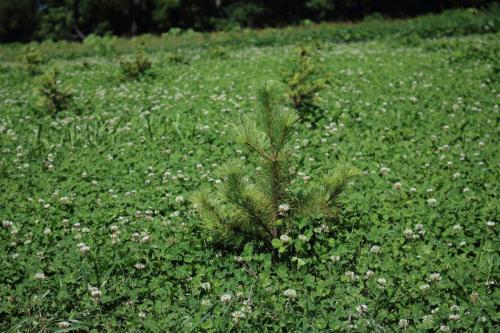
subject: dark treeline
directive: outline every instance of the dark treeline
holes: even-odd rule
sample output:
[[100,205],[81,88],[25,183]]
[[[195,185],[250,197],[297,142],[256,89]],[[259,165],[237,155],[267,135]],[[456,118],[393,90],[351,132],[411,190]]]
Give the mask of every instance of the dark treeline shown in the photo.
[[145,33],[161,33],[173,28],[192,29],[202,31],[232,29],[242,27],[260,27],[289,25],[305,20],[320,21],[345,20],[358,20],[370,15],[389,17],[406,17],[460,7],[482,7],[494,2],[490,0],[409,0],[404,1],[384,0],[208,0],[0,0],[0,42],[22,41],[52,39],[54,40],[65,39],[81,40],[90,34],[110,34],[130,36]]

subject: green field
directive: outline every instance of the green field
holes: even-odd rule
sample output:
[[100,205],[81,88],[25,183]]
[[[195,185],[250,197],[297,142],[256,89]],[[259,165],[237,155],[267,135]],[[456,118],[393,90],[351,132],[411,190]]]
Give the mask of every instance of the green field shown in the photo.
[[[39,104],[40,75],[30,75],[26,68],[26,48],[19,45],[0,45],[0,221],[0,330],[4,332],[239,332],[394,332],[493,332],[499,329],[500,278],[498,249],[499,185],[499,45],[498,22],[480,14],[475,17],[463,14],[472,31],[456,29],[447,16],[432,17],[427,21],[371,22],[337,27],[326,25],[208,35],[189,33],[159,37],[147,36],[131,40],[95,38],[86,44],[48,43],[33,45],[43,60],[36,68],[40,73],[56,67],[61,71],[58,85],[74,94],[72,106],[52,116]],[[283,81],[301,46],[310,48],[326,86],[318,95],[317,107],[324,111],[316,122],[298,122],[293,138],[296,186],[301,187],[342,162],[357,167],[363,174],[340,196],[340,216],[328,223],[320,218],[302,219],[289,234],[295,244],[283,252],[256,241],[236,250],[214,245],[189,201],[192,193],[203,186],[214,187],[220,181],[215,170],[233,157],[253,168],[253,154],[234,141],[233,125],[255,108],[255,88],[261,80]],[[153,67],[137,80],[124,80],[119,61],[132,58],[141,44]],[[374,26],[385,27],[371,36]],[[351,37],[339,40],[347,30]]]

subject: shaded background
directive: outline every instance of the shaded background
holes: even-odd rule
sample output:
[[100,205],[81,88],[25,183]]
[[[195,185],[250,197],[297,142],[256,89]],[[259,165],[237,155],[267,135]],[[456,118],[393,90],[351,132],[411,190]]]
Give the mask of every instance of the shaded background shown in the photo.
[[161,33],[173,28],[192,29],[200,31],[225,30],[249,27],[254,28],[302,23],[306,20],[317,22],[322,21],[346,21],[386,17],[397,18],[442,11],[446,9],[464,7],[484,7],[497,2],[489,0],[410,0],[404,1],[382,0],[246,0],[69,0],[0,0],[0,42],[24,41],[52,39],[83,40],[88,34],[130,36],[146,33]]

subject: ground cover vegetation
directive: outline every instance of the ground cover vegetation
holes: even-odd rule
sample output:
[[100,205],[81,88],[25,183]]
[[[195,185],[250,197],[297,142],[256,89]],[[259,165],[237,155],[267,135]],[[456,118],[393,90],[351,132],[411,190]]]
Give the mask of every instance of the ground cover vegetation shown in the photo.
[[[461,11],[406,21],[329,25],[209,34],[181,33],[160,37],[145,36],[129,40],[94,36],[79,44],[66,42],[0,46],[0,330],[7,332],[253,332],[257,331],[332,332],[493,332],[499,330],[498,205],[499,42],[498,18],[490,12]],[[323,85],[311,95],[319,116],[304,119],[290,97],[289,74],[299,67],[303,48],[315,65],[315,76]],[[246,226],[244,235],[236,226]]]

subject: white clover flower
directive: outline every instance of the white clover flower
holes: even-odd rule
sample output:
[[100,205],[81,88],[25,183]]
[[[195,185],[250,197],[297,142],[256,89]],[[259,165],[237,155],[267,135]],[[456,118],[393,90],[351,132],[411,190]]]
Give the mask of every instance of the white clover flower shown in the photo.
[[420,286],[419,289],[424,292],[428,290],[430,287],[430,285],[426,284],[424,284]]
[[356,309],[357,312],[362,315],[367,313],[368,311],[368,306],[365,304],[361,304],[357,306]]
[[232,316],[234,321],[237,322],[238,322],[245,317],[245,315],[243,311],[235,311],[231,313],[231,317]]
[[374,276],[375,273],[371,270],[369,270],[365,273],[367,278],[369,278],[373,276]]
[[52,234],[50,233],[52,232],[51,229],[48,227],[44,229],[43,233],[46,235]]
[[443,325],[440,326],[440,331],[443,332],[449,332],[449,328],[448,326],[443,324]]
[[414,187],[413,187],[408,190],[412,193],[418,192],[416,191],[418,190]]
[[61,204],[66,205],[70,203],[71,201],[72,200],[68,197],[64,196],[65,197],[61,197],[59,200]]
[[385,287],[386,283],[387,283],[386,279],[381,277],[382,278],[378,278],[377,281],[378,285],[379,283],[379,287]]
[[58,325],[59,328],[66,328],[70,327],[70,323],[66,321],[61,321],[63,322],[59,322]]
[[226,303],[230,302],[232,298],[231,294],[225,293],[227,294],[223,294],[220,298],[221,302]]
[[491,221],[487,221],[486,224],[486,226],[491,228],[495,227],[496,223],[495,225],[495,222]]
[[145,312],[139,312],[138,315],[138,317],[142,319],[146,318],[146,316],[147,316]]
[[380,246],[376,245],[374,245],[370,248],[370,252],[375,253],[373,254],[378,254],[380,251]]
[[201,283],[201,288],[205,290],[210,290],[211,288],[211,284],[208,282],[205,282]]
[[289,300],[293,300],[297,298],[297,294],[296,290],[292,289],[288,289],[283,292],[283,295],[289,299]]
[[431,273],[429,277],[429,281],[436,283],[440,281],[441,281],[441,277],[440,273]]
[[43,280],[47,278],[46,277],[44,273],[42,272],[37,272],[35,275],[35,279],[39,280]]
[[298,236],[299,240],[306,242],[308,241],[308,240],[307,236],[301,234],[301,235]]
[[340,260],[340,256],[335,255],[331,255],[333,256],[330,256],[330,260],[332,260],[334,262],[338,262]]
[[290,210],[290,206],[288,204],[284,203],[285,204],[280,204],[278,207],[278,212],[280,215],[284,215]]
[[86,254],[90,251],[90,247],[84,243],[79,243],[78,245],[79,249],[82,254]]
[[413,237],[413,230],[409,229],[405,229],[403,232],[404,237],[407,239],[412,239]]
[[400,319],[398,324],[400,328],[405,329],[407,329],[409,326],[409,321],[406,319]]
[[436,207],[437,205],[437,200],[434,198],[430,198],[427,200],[427,204],[431,207]]
[[284,243],[288,243],[292,240],[289,236],[284,234],[285,235],[281,235],[280,238],[280,240]]
[[119,236],[120,232],[118,231],[119,232],[115,232],[111,234],[112,244],[115,244],[120,241]]
[[358,279],[358,277],[355,273],[351,271],[346,271],[344,275],[350,279],[352,281],[354,281]]
[[329,232],[329,227],[325,224],[323,224],[319,227],[317,227],[313,229],[315,233],[325,233]]
[[457,305],[455,304],[451,306],[450,309],[452,311],[459,311],[460,309],[461,308]]
[[94,287],[89,285],[88,288],[89,293],[90,293],[92,298],[96,299],[100,298],[102,293],[101,292],[97,287]]
[[397,182],[393,184],[394,189],[399,190],[401,189],[402,185],[400,182]]
[[184,202],[185,200],[183,196],[179,195],[180,196],[176,196],[175,201],[175,202],[179,204]]
[[385,176],[386,175],[390,172],[390,169],[386,167],[381,167],[379,171],[381,174]]
[[145,264],[138,262],[140,263],[136,263],[134,266],[137,270],[141,270],[145,268]]
[[141,233],[141,237],[139,241],[141,243],[146,243],[150,241],[150,235],[144,232],[145,233]]
[[208,299],[202,299],[201,304],[201,305],[205,306],[209,306],[211,305],[211,301]]
[[8,229],[9,228],[13,227],[13,223],[11,221],[5,220],[2,223],[2,225],[3,227]]
[[461,225],[460,224],[456,224],[453,226],[453,230],[456,231],[461,231],[463,229]]

